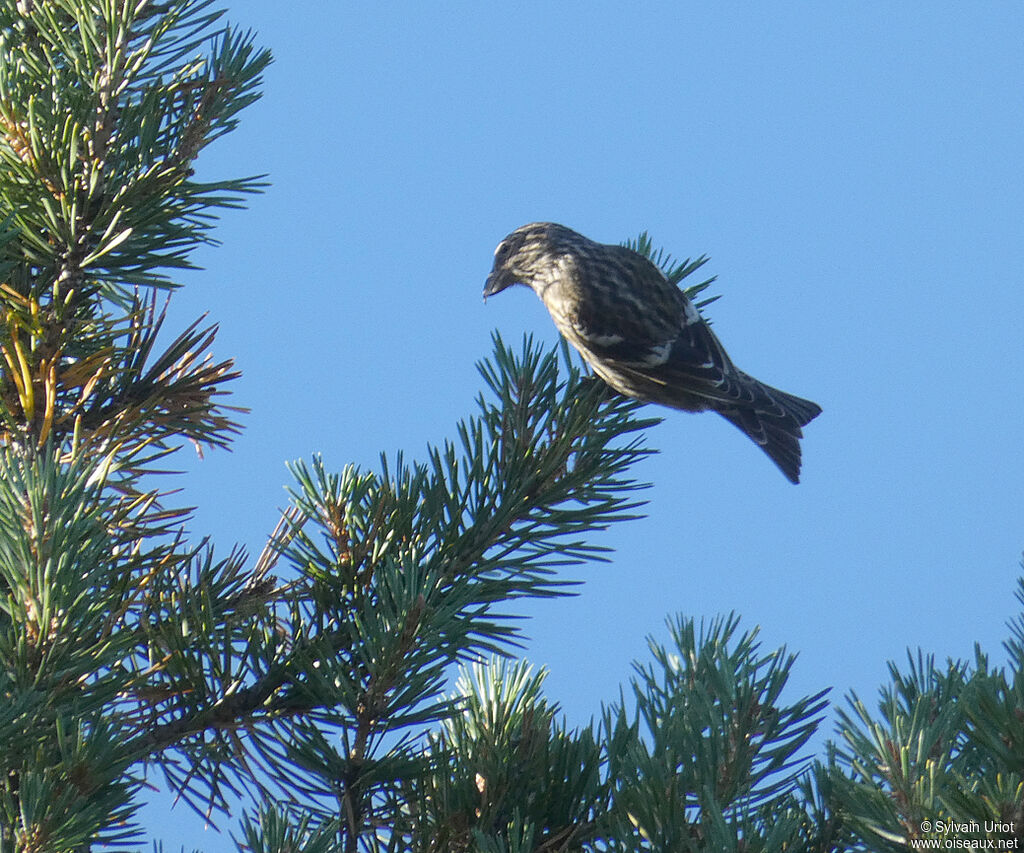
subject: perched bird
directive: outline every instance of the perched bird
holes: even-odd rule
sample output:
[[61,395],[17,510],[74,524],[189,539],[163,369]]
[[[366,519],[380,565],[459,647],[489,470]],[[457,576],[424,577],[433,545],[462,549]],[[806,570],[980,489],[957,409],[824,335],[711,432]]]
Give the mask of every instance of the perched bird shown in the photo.
[[560,224],[535,222],[516,229],[497,245],[493,267],[484,287],[485,298],[516,284],[528,285],[543,301],[560,333],[578,350],[599,377],[622,395],[687,411],[716,411],[757,443],[793,484],[799,482],[801,428],[822,411],[817,404],[766,385],[737,368],[692,301],[650,260],[627,247],[597,243]]

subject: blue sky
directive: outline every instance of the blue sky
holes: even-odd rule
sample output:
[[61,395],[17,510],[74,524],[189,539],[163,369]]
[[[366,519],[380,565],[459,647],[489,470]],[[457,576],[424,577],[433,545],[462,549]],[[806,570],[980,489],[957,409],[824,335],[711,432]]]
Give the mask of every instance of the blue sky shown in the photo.
[[[185,500],[198,504],[193,530],[227,550],[236,540],[258,553],[285,502],[286,461],[321,452],[331,467],[376,465],[380,450],[418,457],[471,411],[480,385],[474,363],[489,354],[492,329],[514,342],[528,331],[553,344],[558,336],[538,299],[519,288],[483,303],[480,294],[498,240],[524,222],[553,219],[602,242],[619,242],[648,229],[655,243],[679,258],[707,253],[721,298],[709,310],[717,332],[742,369],[825,408],[805,432],[803,484],[792,487],[754,445],[719,417],[669,412],[647,441],[661,452],[635,472],[653,483],[647,517],[598,537],[617,550],[612,563],[574,570],[586,582],[578,597],[529,607],[527,658],[551,669],[547,690],[581,724],[617,694],[670,612],[706,618],[736,610],[769,646],[799,652],[790,697],[832,686],[835,701],[852,689],[871,701],[886,676],[886,661],[919,646],[941,658],[970,656],[976,640],[1000,662],[1024,538],[1024,287],[1024,128],[1020,39],[1024,9],[1019,3],[741,3],[300,4],[251,0],[233,5],[230,17],[275,53],[263,100],[199,161],[201,178],[268,172],[273,185],[244,212],[231,212],[174,302],[171,316],[181,327],[206,310],[222,326],[215,355],[235,358],[243,372],[234,401],[253,409],[233,452],[183,459]],[[185,833],[191,815],[161,803],[146,814],[149,826],[169,843],[233,850],[224,837]]]

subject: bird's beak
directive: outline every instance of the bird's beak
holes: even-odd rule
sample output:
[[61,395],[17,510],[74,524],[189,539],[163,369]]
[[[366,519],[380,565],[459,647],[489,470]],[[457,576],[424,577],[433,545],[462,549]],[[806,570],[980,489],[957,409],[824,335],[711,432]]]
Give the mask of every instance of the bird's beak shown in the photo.
[[490,296],[499,293],[508,287],[516,283],[516,279],[512,276],[508,270],[498,269],[491,272],[486,281],[483,292],[483,296],[485,300]]

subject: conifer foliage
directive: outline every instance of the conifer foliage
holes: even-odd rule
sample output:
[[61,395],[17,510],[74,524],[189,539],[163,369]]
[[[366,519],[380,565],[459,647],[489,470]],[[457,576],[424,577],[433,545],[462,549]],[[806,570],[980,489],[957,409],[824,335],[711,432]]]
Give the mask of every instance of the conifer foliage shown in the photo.
[[[670,644],[655,643],[627,689],[583,727],[571,729],[543,692],[544,672],[515,659],[517,599],[569,595],[566,567],[607,558],[593,533],[639,513],[641,487],[630,471],[645,455],[649,410],[586,375],[568,349],[494,339],[475,412],[419,462],[383,457],[379,469],[330,471],[318,458],[293,465],[292,501],[257,559],[190,539],[162,468],[181,444],[227,448],[239,432],[239,411],[226,403],[235,365],[211,355],[218,328],[199,320],[182,330],[166,330],[166,300],[219,213],[260,188],[259,177],[199,182],[192,163],[257,98],[270,55],[205,0],[2,0],[0,21],[0,852],[142,849],[160,828],[140,826],[136,816],[151,781],[160,781],[251,851],[776,851],[905,850],[910,839],[948,838],[952,820],[963,838],[1020,839],[1024,782],[1022,623],[1013,623],[1007,670],[992,666],[980,651],[972,665],[918,658],[884,690],[879,719],[853,696],[826,761],[809,766],[804,750],[825,710],[825,692],[793,699],[785,688],[795,658],[783,649],[765,652],[734,615],[701,623],[678,616],[669,621]],[[643,238],[635,245],[677,280],[700,263],[675,267]]]

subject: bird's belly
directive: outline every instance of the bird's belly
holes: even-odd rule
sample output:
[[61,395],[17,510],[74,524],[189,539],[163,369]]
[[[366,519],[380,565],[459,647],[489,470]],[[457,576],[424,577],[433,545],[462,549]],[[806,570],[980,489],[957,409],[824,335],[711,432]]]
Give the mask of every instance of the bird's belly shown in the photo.
[[647,374],[634,369],[626,368],[604,362],[584,354],[587,361],[598,376],[620,394],[645,402],[651,402],[681,410],[696,412],[711,408],[707,399],[690,393],[659,380],[656,376]]

